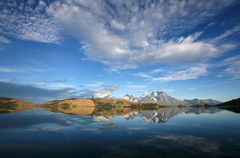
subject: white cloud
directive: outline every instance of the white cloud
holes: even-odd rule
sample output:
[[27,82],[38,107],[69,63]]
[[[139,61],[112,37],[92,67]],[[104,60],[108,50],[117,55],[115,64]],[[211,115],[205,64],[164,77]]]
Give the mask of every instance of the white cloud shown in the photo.
[[51,82],[47,81],[38,81],[40,82],[36,82],[33,84],[35,87],[42,88],[47,88],[52,90],[56,90],[60,89],[69,88],[74,89],[75,87],[75,85],[71,84],[68,83],[64,81],[65,82],[59,81],[55,81]]
[[152,74],[157,74],[163,72],[163,69],[159,68],[157,69],[155,69],[150,72]]
[[1,96],[4,96],[20,98],[28,100],[32,100],[36,102],[40,102],[48,100],[58,99],[75,98],[80,98],[99,97],[97,98],[103,97],[112,96],[112,93],[118,90],[120,86],[116,85],[102,85],[99,89],[95,89],[81,88],[75,84],[68,82],[71,80],[67,79],[51,81],[40,81],[32,83],[31,83],[24,81],[18,80],[0,79],[0,92]]
[[97,81],[95,81],[89,84],[83,84],[79,86],[75,84],[69,82],[69,80],[65,79],[64,80],[48,81],[42,81],[36,82],[32,85],[35,87],[40,88],[46,88],[50,90],[54,90],[69,89],[69,93],[70,92],[75,95],[69,96],[72,97],[94,97],[99,98],[108,97],[112,97],[112,93],[118,90],[120,86],[116,85],[105,85],[104,83]]
[[58,43],[59,39],[58,33],[59,29],[54,20],[45,14],[46,5],[44,1],[39,1],[37,6],[29,1],[17,1],[19,2],[13,1],[0,1],[1,10],[0,11],[0,29],[1,33],[6,34],[9,36],[13,36],[17,38],[25,40],[29,40],[43,42],[49,42]]
[[[116,1],[107,3],[104,1],[74,1],[63,1],[62,3],[58,1],[49,6],[48,10],[48,14],[54,17],[55,20],[62,24],[65,29],[73,33],[80,41],[84,45],[82,49],[88,59],[99,61],[110,66],[114,69],[123,69],[131,67],[136,67],[144,65],[171,64],[178,64],[200,62],[214,56],[218,55],[221,51],[214,44],[202,41],[195,41],[202,33],[201,31],[187,37],[179,37],[183,32],[187,31],[204,22],[210,17],[218,13],[219,10],[231,4],[232,1],[194,1],[190,1],[146,2],[145,8],[140,7],[141,5],[136,1]],[[169,42],[169,37],[173,38]]]
[[112,20],[111,22],[111,26],[115,29],[123,31],[125,28],[125,26],[121,23],[115,20]]
[[184,39],[182,43],[174,43],[176,42],[167,43],[163,44],[157,49],[150,50],[148,54],[145,53],[141,55],[134,57],[135,62],[139,61],[150,64],[152,63],[155,64],[167,63],[174,64],[179,64],[188,63],[199,62],[209,58],[215,56],[220,52],[216,47],[211,44],[202,42],[197,42],[189,41],[185,42]]
[[91,88],[94,87],[100,87],[104,85],[104,83],[103,82],[95,81],[87,84],[83,84],[79,86],[82,87]]
[[132,74],[135,76],[141,77],[143,78],[147,78],[153,81],[174,81],[185,80],[194,79],[204,75],[207,74],[207,66],[203,64],[199,64],[197,65],[184,70],[172,72],[166,75],[158,77],[151,75],[151,71],[148,75],[148,73],[139,72],[141,73]]
[[118,85],[103,85],[103,89],[95,92],[93,94],[94,97],[99,98],[108,97],[112,97],[112,93],[120,88],[119,87]]
[[206,65],[201,64],[199,65],[198,65],[194,67],[189,68],[185,70],[174,72],[173,74],[169,74],[166,76],[159,77],[155,78],[153,78],[153,81],[172,81],[185,80],[194,79],[204,75],[208,73]]
[[114,70],[161,64],[173,64],[200,63],[223,52],[228,50],[215,45],[214,43],[205,41],[198,41],[198,37],[204,32],[200,31],[186,37],[181,37],[184,33],[190,31],[200,24],[202,24],[215,15],[225,7],[229,6],[234,1],[230,0],[193,1],[163,1],[143,2],[131,0],[125,1],[114,1],[108,2],[101,0],[96,1],[90,0],[86,1],[65,0],[58,1],[48,4],[43,1],[38,1],[38,4],[35,8],[33,3],[27,2],[18,2],[10,1],[6,3],[0,2],[1,9],[0,14],[0,31],[5,34],[11,35],[21,39],[45,42],[59,43],[61,39],[60,33],[72,35],[78,39],[82,46],[82,49],[87,59],[99,61],[110,66]]

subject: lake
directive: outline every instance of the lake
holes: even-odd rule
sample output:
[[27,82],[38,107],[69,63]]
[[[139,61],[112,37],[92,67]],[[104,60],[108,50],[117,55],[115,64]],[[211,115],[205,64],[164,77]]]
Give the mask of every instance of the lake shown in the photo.
[[36,108],[25,109],[19,112],[8,113],[0,114],[0,154],[2,158],[9,157],[51,157],[55,156],[60,157],[78,156],[79,157],[114,157],[118,158],[129,157],[199,157],[240,157],[240,114],[229,111],[216,108],[200,108],[188,107],[182,108],[175,107],[171,108],[149,109],[100,109],[93,111],[84,107],[79,114],[69,114],[55,110],[51,111],[46,109]]

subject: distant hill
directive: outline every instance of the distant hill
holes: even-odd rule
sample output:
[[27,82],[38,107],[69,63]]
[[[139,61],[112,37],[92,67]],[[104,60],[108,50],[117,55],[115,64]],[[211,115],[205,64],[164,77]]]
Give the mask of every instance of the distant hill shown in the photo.
[[200,99],[194,98],[196,99],[186,99],[183,101],[189,103],[187,104],[196,105],[216,105],[222,103],[222,102],[216,100],[210,99]]
[[219,104],[217,105],[219,106],[239,106],[240,108],[240,98],[236,99],[235,99]]
[[240,98],[236,99],[234,99],[223,103],[216,105],[219,107],[223,109],[229,110],[235,112],[240,113]]
[[36,105],[32,103],[25,101],[13,98],[4,97],[0,97],[0,113],[17,112],[23,111],[29,109],[36,107]]

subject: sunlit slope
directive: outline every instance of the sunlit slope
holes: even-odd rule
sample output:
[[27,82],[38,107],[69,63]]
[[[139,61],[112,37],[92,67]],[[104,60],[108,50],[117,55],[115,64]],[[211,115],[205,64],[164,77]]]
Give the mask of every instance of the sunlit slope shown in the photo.
[[72,98],[74,99],[56,100],[52,101],[41,104],[39,106],[42,108],[49,110],[60,112],[71,114],[75,114],[88,115],[93,113],[95,109],[96,106],[93,100],[92,99],[82,98]]

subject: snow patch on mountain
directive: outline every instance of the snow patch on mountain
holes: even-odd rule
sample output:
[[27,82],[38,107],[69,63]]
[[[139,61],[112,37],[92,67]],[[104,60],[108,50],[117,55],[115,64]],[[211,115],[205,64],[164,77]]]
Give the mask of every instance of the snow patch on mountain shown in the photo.
[[128,94],[123,97],[123,98],[128,100],[131,101],[142,103],[157,103],[163,105],[171,106],[184,105],[190,105],[187,103],[170,96],[166,93],[161,91],[155,91],[149,94],[146,94],[142,95],[139,97],[135,97],[131,95]]

